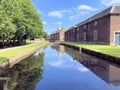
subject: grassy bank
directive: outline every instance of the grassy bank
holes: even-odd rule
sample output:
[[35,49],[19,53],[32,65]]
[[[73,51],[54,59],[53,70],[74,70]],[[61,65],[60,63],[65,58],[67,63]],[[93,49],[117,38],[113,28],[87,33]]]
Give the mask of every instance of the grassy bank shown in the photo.
[[104,53],[105,54],[112,55],[113,56],[120,57],[120,47],[118,46],[102,45],[98,44],[81,43],[73,42],[61,42],[63,43],[73,45],[82,47],[92,50]]
[[31,50],[34,49],[40,48],[39,47],[44,45],[48,43],[48,41],[42,41],[40,42],[36,42],[22,46],[16,47],[14,48],[4,49],[1,51],[0,52],[0,62],[2,60],[9,59],[13,57],[26,52],[26,53]]

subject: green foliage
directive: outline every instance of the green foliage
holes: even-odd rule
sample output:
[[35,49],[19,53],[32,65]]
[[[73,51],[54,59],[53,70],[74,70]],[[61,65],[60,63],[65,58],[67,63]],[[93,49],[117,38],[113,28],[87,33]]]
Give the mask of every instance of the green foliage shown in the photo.
[[44,36],[44,37],[47,41],[47,39],[50,39],[50,35],[48,35],[45,31]]
[[[0,61],[5,60],[5,59],[4,58],[8,59],[12,58],[13,57],[18,56],[18,55],[26,53],[34,49],[36,49],[47,44],[49,42],[45,41],[41,41],[43,42],[38,42],[26,45],[14,48],[5,50],[0,52]],[[3,58],[1,57],[5,57]]]
[[1,75],[0,76],[5,77],[9,77],[10,79],[9,83],[8,81],[8,86],[9,90],[34,90],[34,89],[36,85],[40,80],[41,79],[42,79],[43,68],[42,68],[44,65],[44,58],[45,54],[41,52],[37,52],[39,53],[36,55],[32,55],[19,63],[15,65],[9,69],[8,69]]
[[1,0],[0,3],[0,12],[1,10],[0,15],[0,42],[3,47],[6,43],[5,42],[9,43],[13,45],[20,44],[25,41],[26,41],[27,38],[34,38],[39,37],[39,38],[44,36],[44,33],[42,21],[39,14],[35,9],[32,4],[32,0]]

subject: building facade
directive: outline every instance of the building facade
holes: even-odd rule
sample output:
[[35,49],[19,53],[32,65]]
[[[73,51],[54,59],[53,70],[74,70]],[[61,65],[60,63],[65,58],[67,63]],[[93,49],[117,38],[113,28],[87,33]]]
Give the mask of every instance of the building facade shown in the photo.
[[99,13],[84,21],[79,23],[72,27],[68,29],[65,33],[65,41],[69,41],[89,43],[96,43],[103,44],[116,45],[120,45],[120,6],[113,6]]
[[64,41],[64,37],[65,35],[64,34],[66,30],[66,28],[60,28],[62,29],[58,28],[56,32],[52,33],[50,36],[50,40],[53,41]]

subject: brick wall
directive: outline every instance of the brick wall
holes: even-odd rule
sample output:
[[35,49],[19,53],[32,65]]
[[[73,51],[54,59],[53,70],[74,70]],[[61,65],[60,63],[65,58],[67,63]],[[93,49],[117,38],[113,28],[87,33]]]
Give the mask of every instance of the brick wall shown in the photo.
[[110,33],[110,44],[113,45],[115,44],[115,32],[120,32],[120,15],[118,14],[114,14],[109,17],[111,17],[110,20],[110,30],[111,28]]
[[[72,29],[67,31],[65,35],[68,35],[65,37],[69,40],[67,41],[83,42],[95,43],[108,44],[110,43],[110,17],[109,15],[104,17],[103,17],[97,20],[93,21],[90,22],[76,27],[76,28],[73,27]],[[94,40],[93,37],[93,33],[96,29],[97,33],[97,40]],[[95,23],[95,22],[97,22],[96,26]],[[80,29],[77,29],[78,28]]]
[[60,41],[64,41],[64,37],[65,35],[64,34],[66,30],[67,29],[62,28],[64,29],[59,30],[54,33],[50,35],[50,40],[54,41],[58,41],[56,40]]
[[[110,36],[110,17],[109,16],[105,16],[105,17],[99,19],[91,22],[89,24],[89,29],[87,34],[88,36],[88,42],[98,43],[105,44],[109,44],[110,42],[110,38],[109,40]],[[97,40],[93,40],[93,33],[95,29],[97,32]],[[94,26],[95,22],[97,22],[97,23],[96,27],[95,24]]]

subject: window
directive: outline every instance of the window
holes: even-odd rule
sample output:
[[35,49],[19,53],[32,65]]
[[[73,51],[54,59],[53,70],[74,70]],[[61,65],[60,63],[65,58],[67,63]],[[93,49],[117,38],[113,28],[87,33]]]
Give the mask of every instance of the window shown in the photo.
[[77,41],[79,41],[79,33],[77,33]]
[[93,40],[96,41],[97,41],[97,30],[94,30],[93,33]]
[[95,21],[94,24],[94,26],[97,26],[97,21]]
[[84,25],[84,28],[86,28],[86,25]]
[[77,30],[78,32],[80,28],[78,26]]
[[83,40],[87,41],[86,40],[86,32],[84,32],[83,35]]

